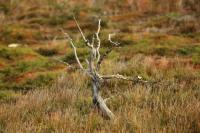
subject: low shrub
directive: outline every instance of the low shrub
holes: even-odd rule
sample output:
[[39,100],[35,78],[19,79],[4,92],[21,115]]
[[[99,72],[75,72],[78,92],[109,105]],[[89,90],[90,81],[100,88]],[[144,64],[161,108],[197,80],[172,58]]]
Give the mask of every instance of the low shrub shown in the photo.
[[46,56],[53,56],[57,54],[58,54],[58,50],[55,48],[40,48],[36,51],[41,55]]

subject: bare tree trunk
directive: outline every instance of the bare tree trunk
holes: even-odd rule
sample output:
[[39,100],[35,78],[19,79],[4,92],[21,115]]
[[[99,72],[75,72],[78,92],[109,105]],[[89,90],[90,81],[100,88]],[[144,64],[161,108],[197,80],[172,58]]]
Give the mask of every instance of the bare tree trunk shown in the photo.
[[100,89],[99,82],[93,79],[92,82],[92,88],[93,102],[94,106],[95,106],[102,112],[103,116],[110,119],[114,118],[114,115],[111,111],[107,106],[104,99],[101,97],[99,90]]
[[[73,41],[68,34],[63,31],[64,35],[68,38],[74,51],[75,57],[78,64],[81,70],[82,70],[89,75],[88,76],[91,78],[92,86],[92,92],[93,102],[94,106],[98,108],[98,109],[102,114],[105,117],[110,119],[114,118],[114,115],[111,110],[107,107],[106,102],[101,96],[100,93],[100,81],[104,80],[115,79],[120,79],[129,81],[133,82],[137,81],[132,78],[117,74],[118,75],[109,75],[103,76],[98,73],[99,68],[102,60],[101,61],[101,56],[99,50],[101,45],[101,41],[99,37],[100,30],[101,26],[101,20],[99,20],[98,27],[97,31],[93,37],[92,42],[88,41],[78,23],[74,17],[74,19],[78,28],[87,47],[89,48],[90,52],[90,58],[88,61],[86,58],[86,63],[88,64],[88,68],[86,69],[84,68],[79,59],[77,53],[76,48],[73,42]],[[120,44],[112,41],[112,36],[115,34],[109,34],[109,38],[108,39],[112,45],[113,44],[116,45],[116,46]],[[146,82],[142,80],[141,81],[141,76],[140,78],[139,76],[137,82]],[[97,40],[97,44],[95,46],[95,39]],[[95,37],[96,35],[96,39]]]

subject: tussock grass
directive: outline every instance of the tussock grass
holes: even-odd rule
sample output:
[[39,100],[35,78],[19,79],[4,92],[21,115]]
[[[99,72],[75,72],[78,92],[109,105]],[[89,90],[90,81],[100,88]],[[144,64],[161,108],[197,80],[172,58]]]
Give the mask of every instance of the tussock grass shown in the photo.
[[126,82],[109,81],[102,84],[102,90],[104,97],[112,97],[108,102],[108,105],[117,117],[112,121],[104,120],[92,106],[92,103],[89,79],[80,73],[76,72],[65,74],[59,78],[51,88],[32,91],[21,97],[16,102],[16,103],[4,104],[0,107],[0,123],[2,132],[28,132],[32,131],[37,132],[184,132],[199,132],[200,129],[199,124],[199,104],[200,98],[199,85],[199,73],[194,71],[194,69],[190,66],[180,69],[179,63],[174,65],[176,66],[167,70],[155,68],[153,64],[145,63],[146,59],[141,55],[133,57],[134,60],[129,62],[123,61],[114,62],[111,60],[105,60],[101,71],[108,73],[124,73],[125,70],[130,71],[127,75],[138,74],[147,75],[150,80],[156,79],[158,82],[146,86],[144,85],[133,85],[132,83]]
[[[172,6],[177,2],[172,3],[171,8],[166,10],[167,3],[163,4],[156,1],[152,3],[141,1],[134,3],[134,1],[114,1],[98,2],[94,5],[91,1],[79,0],[70,0],[66,1],[60,0],[17,0],[13,1],[7,0],[1,0],[0,5],[0,38],[1,43],[0,50],[0,132],[69,132],[106,132],[140,132],[144,133],[155,132],[178,132],[182,133],[193,132],[200,132],[200,66],[200,48],[199,21],[197,17],[192,15],[186,16],[178,11],[177,7]],[[121,74],[129,76],[136,76],[140,75],[151,83],[145,85],[115,80],[102,82],[101,86],[103,98],[111,98],[107,101],[108,107],[117,115],[115,119],[111,121],[103,119],[99,113],[92,105],[91,91],[90,89],[91,85],[90,80],[83,74],[79,70],[75,71],[70,68],[64,69],[65,66],[52,59],[56,56],[66,62],[73,65],[76,63],[73,52],[68,43],[60,39],[61,33],[59,30],[61,27],[74,38],[77,48],[77,53],[83,63],[88,56],[87,51],[83,42],[78,34],[76,25],[72,20],[74,14],[79,21],[81,27],[88,38],[92,38],[91,31],[96,32],[96,24],[90,24],[96,21],[96,16],[102,17],[102,31],[100,35],[102,42],[102,50],[100,51],[102,55],[113,48],[103,61],[100,72],[104,74]],[[120,32],[112,39],[121,43],[120,46],[115,48],[108,43],[107,33]],[[5,46],[11,43],[21,43],[20,47],[12,49]],[[148,32],[147,28],[154,28],[154,33]],[[28,44],[26,48],[22,45]],[[159,13],[168,13],[162,15]],[[155,15],[156,11],[159,15]]]

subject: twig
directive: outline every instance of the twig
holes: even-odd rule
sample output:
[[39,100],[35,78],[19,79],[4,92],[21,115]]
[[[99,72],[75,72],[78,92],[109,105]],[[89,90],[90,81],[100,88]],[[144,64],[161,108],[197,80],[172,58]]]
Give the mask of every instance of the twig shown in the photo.
[[143,77],[137,76],[137,78],[128,77],[118,74],[116,75],[108,75],[100,76],[100,79],[107,80],[114,79],[118,79],[122,80],[131,81],[135,83],[135,82],[139,82],[146,83],[149,82],[144,80],[141,78]]
[[115,42],[114,41],[113,43],[112,38],[115,34],[114,32],[113,34],[109,34],[108,40],[113,44],[117,46],[121,43]]
[[66,33],[63,31],[63,32],[65,36],[66,37],[67,37],[73,49],[76,60],[79,65],[79,66],[83,71],[84,69],[78,57],[76,48],[71,37]]
[[84,69],[81,63],[80,62],[79,58],[78,57],[76,48],[74,44],[73,43],[72,39],[70,39],[71,46],[73,47],[74,53],[77,63],[78,63],[80,68],[84,70]]
[[98,42],[96,50],[97,52],[97,57],[98,55],[97,60],[97,65],[100,60],[100,54],[99,50],[101,45],[101,41],[99,37],[99,35],[101,27],[101,19],[99,19],[98,28],[97,32],[96,33],[96,37]]
[[81,34],[83,39],[88,47],[92,47],[92,46],[86,38],[85,35],[84,35],[82,30],[79,25],[75,17],[74,18],[75,22]]

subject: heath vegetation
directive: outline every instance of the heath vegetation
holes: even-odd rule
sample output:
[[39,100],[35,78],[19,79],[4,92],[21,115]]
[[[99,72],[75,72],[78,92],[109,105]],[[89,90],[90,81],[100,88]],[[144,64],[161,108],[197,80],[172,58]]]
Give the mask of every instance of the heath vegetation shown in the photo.
[[[0,2],[0,133],[25,132],[118,132],[140,132],[148,133],[161,132],[196,133],[200,132],[200,17],[200,4],[199,0],[98,0],[2,0]],[[74,19],[75,15],[78,24]],[[111,78],[115,79],[107,80]]]

